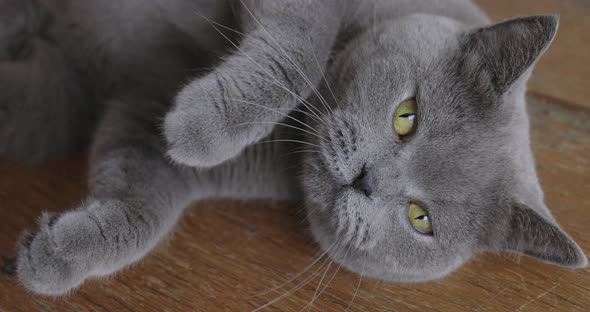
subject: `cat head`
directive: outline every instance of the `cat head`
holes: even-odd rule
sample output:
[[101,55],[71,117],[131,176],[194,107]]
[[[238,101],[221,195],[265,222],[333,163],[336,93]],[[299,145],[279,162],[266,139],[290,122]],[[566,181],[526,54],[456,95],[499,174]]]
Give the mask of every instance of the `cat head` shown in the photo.
[[376,278],[399,281],[424,281],[446,276],[477,252],[494,251],[514,252],[566,267],[584,267],[588,262],[580,248],[558,225],[545,205],[534,167],[528,134],[529,126],[525,106],[525,84],[535,63],[552,41],[558,27],[558,17],[540,16],[517,18],[487,27],[473,29],[447,18],[424,15],[413,15],[384,23],[350,43],[335,59],[329,70],[329,82],[320,90],[327,103],[320,120],[308,119],[320,130],[321,138],[310,136],[309,140],[319,146],[319,152],[305,156],[304,184],[308,217],[314,237],[333,259],[354,271]]

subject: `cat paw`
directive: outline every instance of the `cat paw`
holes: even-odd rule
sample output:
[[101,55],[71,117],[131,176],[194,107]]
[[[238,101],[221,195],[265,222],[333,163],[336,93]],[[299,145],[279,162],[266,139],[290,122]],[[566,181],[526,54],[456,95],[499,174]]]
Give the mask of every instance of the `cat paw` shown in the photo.
[[194,167],[206,168],[218,165],[238,155],[248,143],[246,129],[237,127],[229,122],[229,113],[223,111],[216,106],[220,105],[202,92],[198,97],[190,91],[185,91],[178,96],[176,108],[167,114],[164,124],[164,132],[168,145],[168,155],[174,162]]
[[61,215],[45,214],[41,217],[39,230],[36,234],[25,233],[19,244],[16,273],[19,280],[24,286],[35,293],[47,295],[60,295],[65,294],[81,285],[88,276],[94,266],[91,259],[89,249],[92,244],[90,237],[96,234],[91,232],[95,225],[89,225],[87,219],[78,212],[71,212]]
[[178,163],[194,167],[206,168],[218,165],[238,154],[242,148],[239,144],[235,143],[225,129],[223,124],[215,121],[204,114],[193,113],[180,111],[176,111],[168,114],[165,122],[165,135],[168,142],[168,156],[173,160]]

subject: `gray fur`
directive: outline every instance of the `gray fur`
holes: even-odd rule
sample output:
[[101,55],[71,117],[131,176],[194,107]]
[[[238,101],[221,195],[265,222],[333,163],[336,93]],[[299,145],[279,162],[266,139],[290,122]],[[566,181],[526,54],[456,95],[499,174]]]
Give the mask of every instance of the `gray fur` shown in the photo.
[[[90,161],[89,198],[78,207],[61,215],[45,214],[36,233],[25,235],[19,247],[18,279],[33,292],[59,296],[79,286],[86,278],[110,274],[143,257],[169,232],[190,202],[210,197],[304,199],[313,237],[330,256],[351,270],[391,281],[421,281],[444,277],[476,253],[488,251],[512,251],[562,266],[581,267],[588,262],[579,247],[559,228],[543,201],[530,148],[524,92],[530,70],[550,43],[557,29],[557,17],[547,16],[520,18],[489,27],[486,16],[468,0],[374,0],[209,1],[177,0],[66,1],[0,0],[2,10],[0,34],[0,119],[0,154],[29,161],[60,154],[84,144],[84,138],[94,135]],[[398,139],[392,130],[392,114],[400,102],[415,95],[419,104],[418,131],[410,137]],[[434,236],[424,236],[413,229],[407,219],[407,206],[410,201],[420,202],[433,218]],[[26,103],[35,113],[17,108]],[[194,78],[176,93],[188,77]]]

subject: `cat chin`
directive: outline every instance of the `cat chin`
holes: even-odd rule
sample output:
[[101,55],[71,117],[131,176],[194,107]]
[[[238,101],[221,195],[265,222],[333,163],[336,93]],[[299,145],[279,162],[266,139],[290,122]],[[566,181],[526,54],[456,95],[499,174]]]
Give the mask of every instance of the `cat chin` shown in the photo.
[[336,238],[336,234],[327,227],[322,225],[320,219],[316,214],[316,217],[309,216],[310,228],[313,237],[316,242],[329,258],[340,266],[365,278],[380,280],[395,283],[415,283],[428,282],[444,278],[461,266],[468,258],[459,258],[445,268],[441,268],[435,271],[431,270],[427,272],[413,273],[403,269],[393,270],[395,261],[393,258],[387,259],[387,257],[394,257],[391,255],[384,257],[381,256],[378,248],[364,249],[360,249],[350,244],[345,244],[339,247],[335,245]]

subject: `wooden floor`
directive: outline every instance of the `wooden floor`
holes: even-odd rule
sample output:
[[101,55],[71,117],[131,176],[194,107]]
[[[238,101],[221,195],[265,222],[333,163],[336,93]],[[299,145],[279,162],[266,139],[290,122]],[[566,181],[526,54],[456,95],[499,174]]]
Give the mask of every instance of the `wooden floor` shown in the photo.
[[[317,290],[322,273],[305,283],[322,262],[300,275],[303,269],[313,261],[318,249],[309,236],[298,207],[282,203],[255,202],[249,203],[210,202],[197,204],[188,212],[170,239],[139,264],[107,280],[88,282],[77,292],[65,298],[53,299],[30,295],[19,286],[13,275],[16,240],[23,229],[32,228],[42,210],[62,211],[77,204],[85,195],[85,165],[84,154],[64,160],[31,167],[0,159],[0,311],[251,311],[299,286],[303,287],[269,307],[266,311],[299,311],[308,305],[316,292],[321,293],[313,303],[314,311],[374,311],[405,311],[409,310],[448,311],[590,311],[590,269],[566,270],[527,259],[504,255],[484,255],[476,258],[446,279],[432,283],[397,285],[362,279],[333,265]],[[529,107],[532,118],[534,150],[547,203],[564,229],[590,254],[590,101],[590,18],[590,2],[583,0],[519,0],[480,1],[496,20],[522,14],[562,12],[562,26],[555,44],[540,64],[532,80]]]

